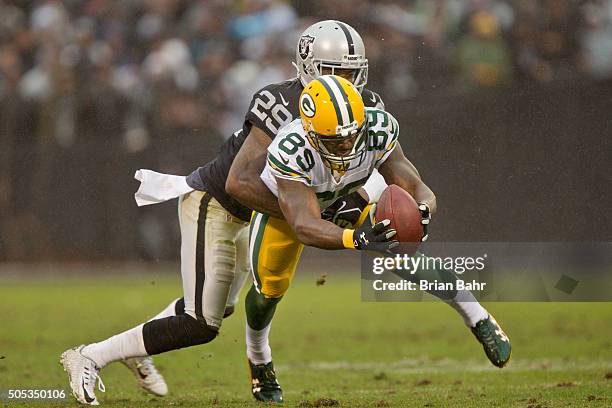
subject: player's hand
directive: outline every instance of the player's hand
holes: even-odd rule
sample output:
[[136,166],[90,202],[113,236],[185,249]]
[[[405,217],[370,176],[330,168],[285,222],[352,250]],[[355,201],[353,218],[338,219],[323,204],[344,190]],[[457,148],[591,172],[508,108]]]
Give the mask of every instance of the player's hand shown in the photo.
[[356,191],[346,196],[340,197],[322,212],[321,217],[323,219],[331,222],[342,228],[353,228],[357,223],[364,209],[368,204],[367,200],[363,198],[360,193]]
[[362,250],[369,250],[386,253],[391,253],[391,250],[399,245],[399,241],[391,239],[396,235],[396,231],[388,226],[390,226],[390,220],[386,219],[379,222],[373,225],[371,217],[367,217],[364,223],[353,232],[353,242],[355,249]]
[[425,203],[419,203],[418,208],[421,213],[421,224],[423,228],[423,235],[421,239],[421,243],[427,241],[428,237],[428,228],[431,218],[431,214],[429,206]]

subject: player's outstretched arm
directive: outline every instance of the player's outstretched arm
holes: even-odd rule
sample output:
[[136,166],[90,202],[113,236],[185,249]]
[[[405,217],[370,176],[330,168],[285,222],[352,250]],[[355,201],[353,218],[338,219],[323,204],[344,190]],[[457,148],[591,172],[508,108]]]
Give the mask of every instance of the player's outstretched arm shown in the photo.
[[253,126],[250,132],[239,151],[232,164],[225,186],[226,192],[246,206],[258,212],[267,214],[273,217],[284,219],[284,217],[279,206],[277,199],[261,180],[260,175],[266,163],[267,149],[272,140],[259,127]]
[[277,177],[278,194],[278,201],[287,221],[301,242],[306,245],[324,249],[348,249],[371,250],[386,252],[398,245],[396,241],[392,240],[395,230],[389,228],[390,220],[383,220],[375,225],[368,222],[356,229],[342,229],[331,222],[320,219],[320,207],[314,192],[304,184],[298,181],[289,180]]
[[394,184],[397,185],[412,195],[416,202],[428,205],[430,213],[435,213],[437,208],[436,197],[430,188],[422,181],[418,171],[414,165],[406,158],[401,147],[398,143],[387,159],[382,164],[378,169],[388,185]]
[[331,222],[321,219],[319,203],[313,190],[304,184],[298,181],[288,180],[277,177],[278,193],[278,202],[285,218],[301,242],[306,245],[326,249],[341,249],[345,248],[342,237],[344,230]]

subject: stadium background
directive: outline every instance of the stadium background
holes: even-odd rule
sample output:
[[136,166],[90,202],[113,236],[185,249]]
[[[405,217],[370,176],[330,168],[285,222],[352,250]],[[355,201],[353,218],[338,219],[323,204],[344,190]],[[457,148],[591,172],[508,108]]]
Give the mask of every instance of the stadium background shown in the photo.
[[[151,0],[0,0],[0,406],[7,388],[67,389],[66,375],[57,364],[58,355],[68,347],[101,339],[140,323],[182,293],[178,271],[179,238],[175,201],[138,209],[132,197],[139,184],[132,177],[138,167],[183,175],[214,157],[218,147],[240,124],[253,92],[263,85],[293,76],[294,48],[300,31],[316,20],[336,18],[353,25],[363,36],[370,65],[370,88],[380,93],[400,123],[402,145],[439,197],[439,211],[430,230],[433,241],[611,241],[612,0],[407,0],[403,1]],[[513,360],[502,371],[491,366],[472,336],[450,308],[440,302],[404,303],[367,303],[360,299],[359,257],[351,251],[329,252],[309,249],[304,253],[294,284],[276,314],[271,340],[277,372],[285,391],[286,406],[401,407],[609,407],[612,400],[612,309],[609,303],[486,303],[513,342]],[[256,407],[250,395],[244,355],[244,309],[240,303],[235,314],[224,322],[220,337],[210,344],[156,356],[154,360],[168,382],[171,395],[155,400],[138,390],[130,373],[117,363],[102,370],[107,393],[96,393],[104,406]],[[67,401],[15,403],[19,406],[67,407]]]
[[16,1],[4,0],[0,2],[0,262],[105,260],[177,260],[178,234],[174,202],[138,210],[131,196],[138,186],[131,176],[138,167],[183,175],[214,157],[219,144],[239,127],[253,92],[263,85],[293,76],[294,49],[299,32],[317,19],[336,18],[351,24],[363,35],[370,64],[369,87],[382,95],[390,111],[400,120],[402,145],[439,197],[440,211],[432,227],[433,240],[512,241],[607,240],[611,239],[611,146],[612,114],[612,1],[518,0],[308,1],[245,0],[236,2],[163,0]]

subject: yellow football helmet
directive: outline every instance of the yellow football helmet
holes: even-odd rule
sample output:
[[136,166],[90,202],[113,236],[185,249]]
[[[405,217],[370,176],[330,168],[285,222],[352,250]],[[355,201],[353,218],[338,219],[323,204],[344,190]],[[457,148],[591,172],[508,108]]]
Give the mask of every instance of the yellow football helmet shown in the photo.
[[317,150],[324,162],[333,170],[340,172],[346,172],[351,166],[356,167],[360,164],[367,150],[365,122],[365,109],[363,101],[359,92],[349,81],[341,77],[332,75],[322,75],[309,83],[302,92],[299,101],[299,107],[301,120],[308,139],[313,148]]

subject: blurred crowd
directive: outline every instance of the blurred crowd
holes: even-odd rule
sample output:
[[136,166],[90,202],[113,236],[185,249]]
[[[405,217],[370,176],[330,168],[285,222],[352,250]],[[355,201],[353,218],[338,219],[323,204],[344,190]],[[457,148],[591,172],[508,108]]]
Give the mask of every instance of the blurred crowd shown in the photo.
[[354,26],[364,38],[370,66],[369,87],[379,92],[387,102],[410,100],[425,95],[447,95],[494,87],[511,87],[581,78],[604,78],[612,76],[612,0],[359,0],[313,1],[253,0],[231,1],[217,0],[0,0],[0,260],[100,258],[163,257],[172,253],[165,243],[176,244],[175,216],[159,217],[159,212],[137,211],[129,198],[136,185],[128,181],[136,168],[145,167],[182,175],[215,156],[216,147],[240,126],[253,92],[264,85],[295,76],[292,62],[299,33],[316,20],[340,19]]

